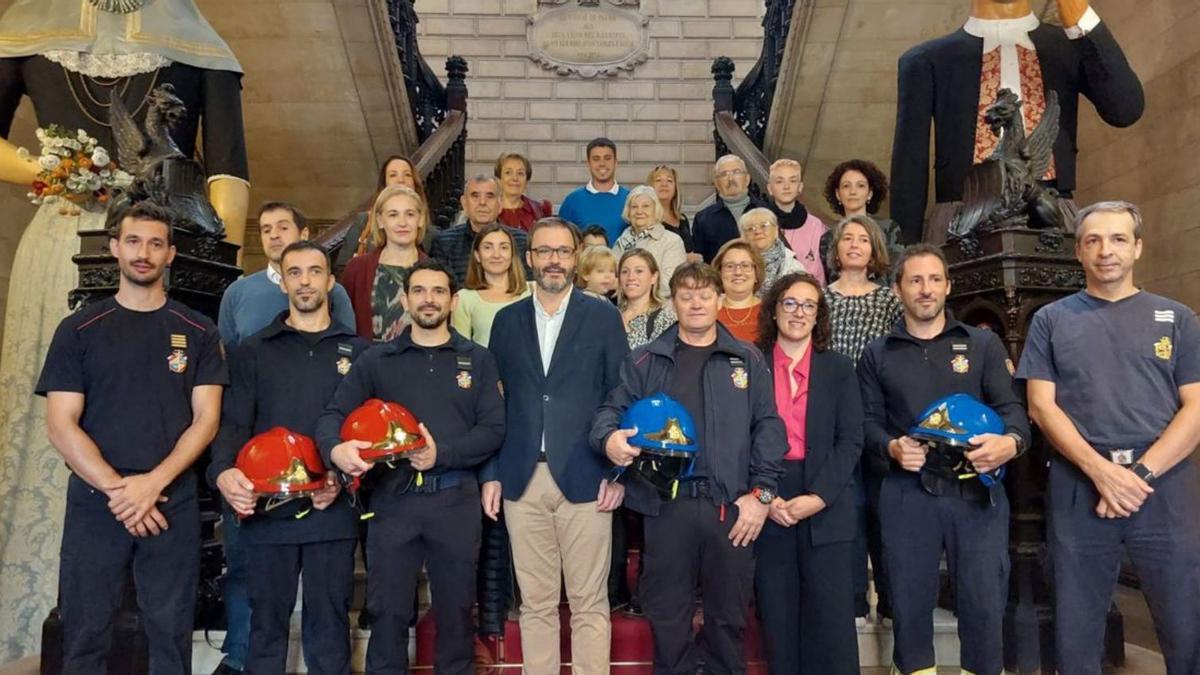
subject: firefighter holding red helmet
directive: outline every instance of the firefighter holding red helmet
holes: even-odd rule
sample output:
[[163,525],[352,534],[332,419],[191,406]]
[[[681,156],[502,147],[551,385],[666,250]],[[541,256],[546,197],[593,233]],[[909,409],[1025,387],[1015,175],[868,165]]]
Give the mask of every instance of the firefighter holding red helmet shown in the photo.
[[244,672],[249,675],[286,672],[290,620],[296,601],[299,579],[303,571],[303,651],[308,673],[338,675],[350,670],[349,612],[359,520],[313,440],[317,419],[341,382],[370,344],[347,327],[332,321],[327,297],[334,282],[325,250],[303,240],[287,247],[281,257],[282,286],[289,299],[289,309],[262,331],[243,341],[231,355],[231,384],[225,395],[220,429],[214,442],[208,477],[240,518],[231,524],[245,549],[251,614],[249,640]]
[[404,673],[408,671],[408,630],[412,619],[419,571],[427,562],[437,635],[434,671],[440,675],[474,675],[473,610],[482,515],[476,469],[496,453],[504,439],[505,419],[495,360],[487,350],[452,330],[448,324],[456,290],[454,278],[438,262],[422,261],[411,267],[402,300],[413,324],[389,342],[374,347],[357,362],[318,421],[316,440],[327,463],[356,478],[370,471],[373,483],[367,541],[367,607],[372,619],[365,669],[371,673]]

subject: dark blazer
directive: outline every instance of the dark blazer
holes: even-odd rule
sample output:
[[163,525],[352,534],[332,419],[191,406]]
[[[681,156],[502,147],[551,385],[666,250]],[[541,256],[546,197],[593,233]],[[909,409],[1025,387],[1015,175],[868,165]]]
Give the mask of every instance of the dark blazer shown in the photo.
[[[723,244],[741,236],[737,221],[721,198],[717,197],[714,202],[697,213],[691,227],[692,248],[687,250],[697,253],[707,262],[711,262]],[[765,202],[751,194],[749,203],[743,212],[753,209],[768,206]]]
[[543,371],[538,338],[533,297],[522,299],[500,310],[494,321],[489,346],[497,361],[506,404],[507,430],[502,448],[480,471],[480,481],[501,480],[504,499],[517,500],[523,495],[537,463],[544,431],[548,465],[558,487],[571,503],[595,502],[601,479],[609,476],[612,465],[602,450],[593,450],[588,439],[593,414],[617,384],[622,360],[629,352],[625,330],[618,311],[612,305],[573,288],[548,372]]
[[[846,489],[853,484],[855,473],[863,449],[863,413],[860,392],[853,363],[848,357],[830,350],[811,353],[806,424],[805,493],[822,497],[827,507],[810,518],[812,545],[820,545],[854,540],[857,529],[853,491]],[[773,382],[773,354],[768,352],[766,356]],[[779,494],[786,499],[794,498],[796,494]]]
[[[898,103],[891,169],[891,217],[900,224],[906,244],[920,241],[927,204],[930,120],[935,120],[935,190],[937,203],[961,200],[964,178],[973,161],[982,59],[982,40],[961,29],[908,50],[899,60]],[[1144,112],[1144,93],[1140,82],[1105,23],[1101,23],[1077,41],[1069,39],[1061,27],[1043,24],[1028,34],[1037,51],[1045,89],[1057,92],[1061,111],[1059,136],[1054,146],[1056,177],[1054,185],[1063,193],[1075,188],[1078,95],[1082,94],[1091,100],[1104,122],[1121,128],[1134,124]]]

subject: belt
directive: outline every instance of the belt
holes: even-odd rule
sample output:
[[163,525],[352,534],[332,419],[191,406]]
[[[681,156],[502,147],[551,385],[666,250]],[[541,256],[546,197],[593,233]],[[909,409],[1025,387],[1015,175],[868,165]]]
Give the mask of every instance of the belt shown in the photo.
[[711,486],[708,480],[688,480],[680,481],[678,487],[677,497],[684,498],[711,498],[712,494]]
[[424,474],[420,485],[414,480],[406,492],[421,494],[432,494],[459,486],[468,472],[459,470],[452,470],[444,473],[431,475]]
[[1118,465],[1128,467],[1139,461],[1149,447],[1139,448],[1122,448],[1096,447],[1097,451],[1103,456]]

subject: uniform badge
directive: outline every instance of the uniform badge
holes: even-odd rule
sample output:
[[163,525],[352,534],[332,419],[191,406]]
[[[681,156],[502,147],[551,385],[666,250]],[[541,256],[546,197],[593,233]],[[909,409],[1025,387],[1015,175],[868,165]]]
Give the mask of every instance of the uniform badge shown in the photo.
[[344,356],[339,358],[336,364],[337,371],[339,375],[345,375],[351,370],[351,360],[347,357]]
[[951,361],[952,370],[957,374],[966,374],[969,370],[969,360],[964,355],[960,354],[954,357]]
[[1170,360],[1173,349],[1171,339],[1167,336],[1162,336],[1159,341],[1155,343],[1154,348],[1156,357],[1163,360]]
[[168,358],[168,365],[171,372],[179,374],[186,372],[188,358],[186,352],[181,349],[174,349]]
[[748,380],[748,375],[746,369],[742,367],[738,367],[733,369],[731,376],[732,381],[735,387],[739,389],[747,389],[749,383]]
[[472,377],[469,371],[461,370],[456,374],[456,379],[458,386],[462,389],[470,389],[472,385]]
[[170,346],[174,349],[187,349],[187,336],[184,334],[178,334],[172,333],[170,336]]

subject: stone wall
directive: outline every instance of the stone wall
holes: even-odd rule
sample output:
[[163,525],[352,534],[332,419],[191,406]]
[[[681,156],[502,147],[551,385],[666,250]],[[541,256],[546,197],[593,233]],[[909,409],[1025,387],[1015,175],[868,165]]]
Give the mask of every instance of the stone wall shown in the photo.
[[496,157],[505,150],[525,153],[534,164],[530,195],[558,203],[569,191],[587,180],[583,146],[594,137],[604,135],[618,143],[618,181],[631,186],[643,182],[652,166],[666,162],[679,170],[685,204],[695,206],[711,192],[712,140],[711,61],[720,54],[732,57],[737,65],[735,83],[749,71],[761,52],[763,2],[756,0],[642,0],[640,11],[649,18],[650,58],[630,73],[593,79],[559,76],[527,58],[526,19],[536,11],[536,0],[416,0],[421,51],[436,69],[448,54],[462,54],[470,62],[468,172],[491,172]]
[[1200,29],[1200,5],[1193,0],[1158,0],[1148,3],[1131,3],[1124,0],[1093,0],[1093,5],[1114,32],[1145,88],[1147,103],[1145,116],[1130,129],[1115,130],[1103,123],[1088,104],[1081,107],[1079,142],[1079,188],[1076,196],[1081,205],[1104,199],[1126,199],[1142,207],[1145,223],[1144,253],[1135,273],[1137,282],[1152,291],[1167,295],[1200,310],[1200,166],[1200,43],[1194,37]]

